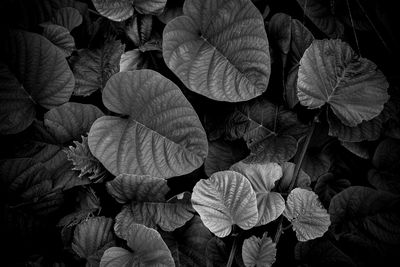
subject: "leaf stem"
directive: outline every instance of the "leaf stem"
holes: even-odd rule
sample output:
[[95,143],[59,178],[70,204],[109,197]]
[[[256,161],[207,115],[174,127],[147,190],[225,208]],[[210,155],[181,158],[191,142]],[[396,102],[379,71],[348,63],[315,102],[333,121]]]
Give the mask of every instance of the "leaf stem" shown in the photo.
[[[233,262],[233,261],[236,251],[239,238],[239,236],[237,233],[234,238],[233,244],[231,249],[227,265],[225,266],[230,267],[231,267]],[[234,231],[236,228],[235,224],[233,227],[233,231],[234,233],[237,231]]]

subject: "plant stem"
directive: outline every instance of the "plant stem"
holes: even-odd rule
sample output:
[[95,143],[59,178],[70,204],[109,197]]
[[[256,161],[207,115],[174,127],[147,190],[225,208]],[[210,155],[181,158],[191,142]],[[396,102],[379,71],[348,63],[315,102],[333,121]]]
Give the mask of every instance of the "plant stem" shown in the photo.
[[[231,249],[227,265],[225,266],[230,267],[231,267],[233,262],[236,251],[237,246],[239,238],[239,236],[237,233],[236,236],[234,238],[233,244]],[[233,230],[235,230],[236,226],[235,227],[234,225]]]
[[[310,143],[310,141],[314,131],[316,122],[318,118],[319,113],[313,120],[311,127],[308,132],[306,138],[306,139],[302,147],[302,150],[300,154],[300,157],[295,167],[291,181],[288,191],[288,193],[290,193],[296,184],[298,179],[298,177],[302,163],[304,159],[304,157]],[[283,230],[282,226],[283,222],[283,215],[281,215],[279,219],[279,223],[277,229],[274,239],[274,243],[276,244],[278,243]]]

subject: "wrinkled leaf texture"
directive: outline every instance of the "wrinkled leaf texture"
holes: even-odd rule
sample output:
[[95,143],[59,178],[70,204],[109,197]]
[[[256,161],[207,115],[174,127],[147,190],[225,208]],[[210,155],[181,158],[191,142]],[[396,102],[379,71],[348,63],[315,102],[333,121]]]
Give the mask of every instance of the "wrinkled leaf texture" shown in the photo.
[[277,250],[276,245],[271,238],[267,236],[267,232],[266,231],[260,239],[255,236],[253,236],[243,241],[242,254],[243,261],[246,267],[256,267],[260,266],[269,267],[275,262]]

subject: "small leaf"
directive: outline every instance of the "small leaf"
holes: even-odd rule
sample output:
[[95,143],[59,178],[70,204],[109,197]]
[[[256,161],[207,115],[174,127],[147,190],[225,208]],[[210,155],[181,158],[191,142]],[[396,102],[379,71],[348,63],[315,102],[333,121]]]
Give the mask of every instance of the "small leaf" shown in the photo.
[[[288,190],[293,177],[295,166],[295,164],[290,162],[284,162],[284,163],[280,165],[282,166],[283,176],[279,182],[279,186],[278,188],[280,192],[285,192]],[[301,169],[300,170],[297,181],[295,187],[301,187],[299,188],[309,189],[311,184],[311,180],[310,176]]]
[[98,266],[99,263],[104,251],[115,244],[114,237],[112,230],[112,219],[104,217],[95,217],[81,223],[75,228],[74,235],[72,243],[72,248],[77,255],[82,258],[86,259],[87,263],[86,266]]
[[305,241],[321,237],[327,231],[330,224],[331,223],[329,215],[320,202],[317,195],[313,192],[302,188],[295,188],[290,193],[287,199],[286,208],[283,214],[292,224],[293,229],[296,233],[296,236],[299,241]]
[[119,71],[119,64],[121,56],[124,50],[124,45],[122,45],[120,41],[112,40],[108,40],[101,48],[95,49],[81,49],[77,51],[77,56],[73,56],[71,60],[72,64],[72,69],[74,73],[76,81],[76,86],[74,90],[74,94],[80,96],[87,96],[99,89],[103,89],[106,83],[111,76]]
[[271,192],[275,186],[275,182],[282,177],[282,168],[277,163],[255,164],[247,164],[243,162],[239,162],[230,167],[230,169],[244,175],[250,182],[256,194],[258,214],[258,219],[257,226],[267,224],[276,219],[281,215],[285,208],[285,202],[282,196],[276,192]]
[[344,27],[342,23],[332,14],[330,9],[328,5],[327,5],[325,1],[317,0],[297,0],[298,3],[303,10],[304,14],[324,33],[331,38],[340,38],[344,33]]
[[337,177],[333,174],[331,173],[327,173],[318,178],[318,179],[314,189],[315,192],[318,196],[324,206],[324,207],[328,208],[332,198],[337,194],[343,190],[351,186],[350,180],[346,179]]
[[44,116],[44,124],[48,132],[55,138],[57,142],[61,144],[75,140],[79,140],[81,136],[88,133],[91,126],[96,119],[104,115],[96,106],[88,104],[84,104],[69,102],[58,107],[54,108],[47,112]]
[[72,170],[80,171],[79,177],[87,177],[89,180],[98,182],[103,180],[107,176],[107,172],[100,162],[92,155],[88,146],[88,141],[86,136],[82,136],[82,142],[74,141],[75,147],[71,146],[65,152],[69,161],[72,161],[73,166]]
[[61,26],[65,28],[70,32],[81,24],[83,20],[81,15],[78,10],[72,7],[64,7],[57,10],[56,11],[51,19],[51,22],[57,25]]
[[192,197],[192,203],[195,210],[199,213],[202,220],[206,227],[218,237],[224,237],[230,234],[232,226],[236,224],[240,227],[245,230],[252,228],[257,222],[258,217],[256,196],[249,181],[242,175],[233,171],[224,171],[215,173],[207,180],[202,179],[194,186]]
[[376,65],[372,62],[355,54],[349,45],[339,40],[315,40],[312,44],[306,51],[301,59],[298,77],[298,96],[301,104],[311,109],[319,108],[325,104],[328,104],[333,113],[340,119],[343,124],[353,127],[362,122],[370,120],[379,115],[389,98],[387,93],[388,83],[382,72],[378,70]]
[[101,259],[100,267],[125,266],[127,267],[140,266],[175,266],[171,253],[159,233],[155,230],[139,224],[133,224],[129,230],[128,234],[125,239],[128,241],[128,246],[134,252],[131,252],[123,248],[117,247],[112,247],[107,249]]
[[267,89],[270,73],[270,60],[267,37],[262,16],[255,6],[249,0],[235,0],[227,2],[222,0],[187,0],[183,8],[183,15],[169,22],[163,31],[163,56],[167,65],[181,80],[189,89],[214,100],[234,102],[249,100],[261,94]]
[[246,267],[268,267],[272,266],[276,259],[276,254],[277,252],[276,245],[271,238],[267,236],[267,232],[265,232],[262,238],[257,238],[255,235],[243,241],[242,256],[243,260]]
[[69,57],[71,54],[75,49],[75,42],[73,37],[71,36],[69,30],[61,26],[53,24],[44,24],[46,23],[40,25],[44,28],[42,35],[45,37],[55,45],[65,57]]
[[165,197],[169,190],[169,188],[165,179],[153,177],[146,175],[138,175],[120,174],[112,181],[107,183],[107,191],[120,203],[126,203],[130,201],[137,201],[141,202],[145,201],[154,202],[163,202],[166,200]]
[[168,178],[189,173],[198,168],[203,162],[208,150],[206,136],[197,115],[178,87],[173,83],[155,71],[147,70],[117,73],[109,81],[103,92],[103,101],[106,107],[113,112],[128,116],[124,118],[109,116],[101,117],[94,122],[89,134],[89,146],[91,151],[113,175],[117,175],[122,173],[142,175],[151,175],[157,177]]
[[156,15],[161,13],[164,9],[165,6],[167,2],[167,0],[133,0],[133,4],[135,8],[139,13],[146,14]]

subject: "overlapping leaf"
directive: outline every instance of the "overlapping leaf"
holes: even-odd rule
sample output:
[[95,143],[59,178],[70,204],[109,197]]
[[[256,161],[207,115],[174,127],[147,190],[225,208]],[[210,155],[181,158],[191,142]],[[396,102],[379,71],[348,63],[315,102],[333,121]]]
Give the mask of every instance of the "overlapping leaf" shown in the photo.
[[319,108],[325,104],[328,104],[333,113],[339,118],[341,122],[347,126],[353,127],[359,124],[363,121],[368,121],[378,116],[382,110],[389,97],[387,93],[388,83],[382,72],[378,70],[376,65],[367,59],[357,56],[349,45],[339,40],[315,40],[312,44],[306,51],[301,59],[297,82],[298,88],[298,96],[301,104],[311,109]]
[[287,199],[286,208],[283,214],[292,224],[294,230],[299,241],[305,241],[321,237],[327,231],[331,221],[328,212],[324,209],[319,200],[317,195],[313,192],[302,188],[295,188],[290,193]]
[[242,105],[231,115],[226,126],[228,139],[234,139],[243,138],[246,142],[251,152],[250,156],[245,161],[257,163],[262,162],[283,162],[288,160],[293,157],[297,150],[297,139],[303,135],[308,128],[299,122],[295,113],[284,109],[282,106],[275,105],[265,99],[261,100],[258,99]]
[[139,266],[164,266],[171,267],[175,266],[174,261],[168,248],[158,232],[155,230],[139,224],[133,224],[129,230],[128,234],[125,239],[127,240],[129,248],[134,252],[118,247],[112,247],[107,249],[101,259],[100,266],[103,267],[124,266],[128,267]]
[[163,32],[163,56],[167,65],[181,80],[189,89],[215,100],[235,102],[248,100],[257,96],[266,90],[270,74],[270,62],[267,36],[266,35],[262,16],[252,3],[248,0],[234,0],[229,2],[221,0],[187,0],[183,8],[183,15],[169,22]]
[[117,175],[122,173],[151,175],[159,177],[167,178],[188,173],[199,167],[203,162],[208,150],[206,136],[197,115],[190,104],[184,97],[178,87],[169,80],[154,71],[145,70],[130,72],[124,72],[116,74],[109,81],[103,93],[103,101],[108,110],[127,116],[126,118],[107,116],[102,117],[95,121],[89,133],[89,146],[91,151],[112,174]]
[[201,179],[194,187],[192,197],[192,203],[194,208],[200,215],[203,222],[209,230],[219,237],[223,237],[230,234],[233,225],[237,225],[243,229],[249,229],[257,223],[258,218],[256,194],[253,190],[249,181],[241,174],[234,171],[223,171],[214,173],[208,180]]
[[276,245],[271,238],[267,236],[267,232],[265,232],[261,238],[257,238],[255,235],[245,240],[244,241],[242,249],[242,255],[243,261],[246,267],[256,267],[260,266],[270,267],[275,262],[277,250]]
[[271,192],[275,186],[275,182],[279,180],[282,176],[282,168],[277,163],[255,164],[248,164],[241,162],[232,165],[230,169],[244,175],[250,182],[256,194],[258,214],[258,220],[257,225],[263,225],[275,220],[281,215],[285,208],[285,202],[282,196],[276,192]]

